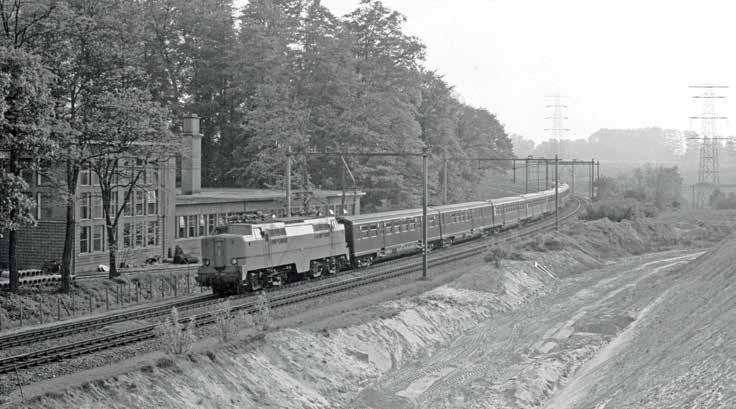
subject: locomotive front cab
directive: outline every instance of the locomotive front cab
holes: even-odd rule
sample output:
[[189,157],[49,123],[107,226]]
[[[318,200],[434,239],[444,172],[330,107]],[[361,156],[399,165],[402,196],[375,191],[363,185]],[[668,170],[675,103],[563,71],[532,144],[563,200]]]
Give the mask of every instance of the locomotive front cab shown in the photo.
[[196,279],[199,285],[212,287],[214,293],[219,295],[239,293],[246,270],[245,261],[245,243],[241,235],[227,233],[203,238],[201,242],[202,264],[199,269]]

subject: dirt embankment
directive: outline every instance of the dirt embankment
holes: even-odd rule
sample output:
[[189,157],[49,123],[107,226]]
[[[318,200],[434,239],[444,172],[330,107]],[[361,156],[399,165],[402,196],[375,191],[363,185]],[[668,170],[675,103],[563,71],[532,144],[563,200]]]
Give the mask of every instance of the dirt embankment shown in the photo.
[[693,263],[669,276],[676,284],[638,317],[636,325],[629,328],[582,369],[550,402],[548,408],[618,408],[625,407],[648,408],[736,408],[736,298],[733,293],[736,280],[736,238],[732,237]]
[[474,266],[454,282],[417,296],[391,301],[376,299],[374,306],[360,311],[362,322],[355,323],[355,312],[346,325],[339,325],[339,316],[321,327],[319,322],[269,333],[265,337],[175,359],[158,361],[140,369],[37,398],[24,404],[28,407],[63,408],[107,407],[124,408],[162,407],[246,408],[275,407],[286,408],[539,407],[589,359],[634,322],[672,283],[666,271],[694,256],[681,251],[639,256],[630,255],[676,247],[676,242],[701,243],[727,235],[727,228],[712,224],[679,226],[675,223],[598,221],[577,224],[524,245],[521,261],[503,261],[499,269],[489,262]]

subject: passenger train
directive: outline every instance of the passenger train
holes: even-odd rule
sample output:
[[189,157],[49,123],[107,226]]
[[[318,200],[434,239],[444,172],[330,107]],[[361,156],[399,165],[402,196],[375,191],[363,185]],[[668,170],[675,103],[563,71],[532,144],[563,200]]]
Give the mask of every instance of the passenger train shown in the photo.
[[[265,223],[236,223],[228,225],[226,232],[202,239],[202,264],[198,271],[197,280],[200,285],[212,287],[215,294],[222,295],[257,290],[324,274],[333,274],[343,269],[367,267],[377,261],[422,252],[422,208],[338,217],[327,217]],[[541,218],[555,210],[555,189],[551,189],[534,193],[488,200],[429,207],[427,214],[427,245],[432,249],[492,234]],[[562,183],[559,187],[559,206],[563,207],[570,194],[568,185]]]

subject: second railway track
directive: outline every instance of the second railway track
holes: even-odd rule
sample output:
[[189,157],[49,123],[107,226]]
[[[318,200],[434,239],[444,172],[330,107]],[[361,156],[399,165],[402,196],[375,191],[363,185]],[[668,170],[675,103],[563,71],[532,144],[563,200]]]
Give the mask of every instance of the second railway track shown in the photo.
[[[0,374],[75,357],[153,338],[156,324],[151,324],[134,329],[96,337],[0,359]],[[422,268],[416,257],[406,259],[400,259],[396,263],[379,265],[356,276],[338,276],[333,279],[311,282],[312,285],[287,287],[284,291],[273,292],[269,299],[270,307],[276,308],[343,291],[399,276],[416,272]],[[156,317],[167,313],[174,306],[181,308],[204,306],[216,302],[212,295],[180,300],[142,309],[127,311],[102,317],[86,319],[64,325],[11,334],[0,337],[0,344],[4,347],[23,345],[101,328],[115,322]],[[554,218],[548,217],[534,224],[524,228],[506,232],[494,239],[467,242],[461,245],[451,247],[451,252],[442,251],[430,254],[429,266],[433,267],[458,261],[481,254],[492,245],[502,241],[514,243],[527,238],[535,234],[553,229],[555,225]],[[208,312],[181,319],[180,323],[194,319],[197,326],[207,325],[214,320],[213,315]],[[250,296],[244,303],[234,306],[234,310],[245,310],[251,313],[256,310],[256,301]],[[560,217],[561,222],[568,220],[582,208],[582,200],[573,200],[572,209]]]

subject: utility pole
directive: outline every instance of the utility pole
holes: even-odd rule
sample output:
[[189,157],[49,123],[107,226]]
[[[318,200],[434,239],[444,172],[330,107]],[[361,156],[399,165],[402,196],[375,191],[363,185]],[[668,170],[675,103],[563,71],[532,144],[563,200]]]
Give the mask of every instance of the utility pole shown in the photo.
[[597,173],[596,180],[600,180],[600,161],[597,161],[596,165],[597,167]]
[[555,155],[555,167],[554,171],[555,185],[555,230],[559,230],[559,189],[558,166],[558,155]]
[[536,170],[537,186],[536,191],[539,192],[540,190],[540,168],[539,161],[537,161],[536,164]]
[[525,181],[525,193],[528,193],[528,184],[529,180],[528,175],[529,166],[529,162],[528,158],[526,159],[525,160],[525,167],[524,171]]
[[448,149],[444,148],[443,153],[443,204],[448,204],[448,167],[447,150]]
[[549,165],[548,161],[545,161],[545,190],[549,189]]
[[701,145],[699,163],[698,181],[695,200],[693,204],[695,208],[700,208],[704,207],[712,190],[717,188],[720,183],[719,172],[719,144],[717,136],[717,121],[727,119],[727,117],[716,115],[715,104],[715,99],[725,99],[725,96],[719,95],[715,95],[714,90],[728,88],[728,86],[706,84],[708,85],[702,85],[690,86],[690,88],[698,89],[702,89],[704,93],[692,97],[695,99],[702,99],[703,105],[703,110],[701,114],[697,116],[689,117],[701,121]]
[[571,192],[574,196],[575,192],[575,164],[576,160],[574,159],[572,160],[571,171]]
[[[291,146],[288,146],[287,151],[286,177],[286,191],[287,211],[286,213],[287,217],[291,217],[291,212],[292,208],[291,201],[292,196],[291,193],[291,161],[292,151]],[[355,200],[355,198],[352,199]]]
[[595,160],[591,158],[591,165],[589,169],[590,185],[590,197],[591,201],[593,200],[594,192],[594,172]]
[[427,225],[428,189],[428,149],[425,145],[422,150],[423,182],[423,208],[422,212],[423,216],[422,229],[422,243],[423,247],[422,258],[422,280],[427,278],[428,263],[427,256],[428,249],[427,236]]

